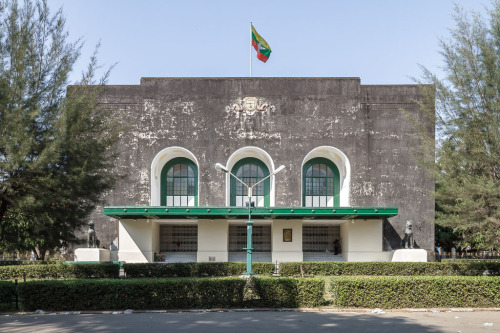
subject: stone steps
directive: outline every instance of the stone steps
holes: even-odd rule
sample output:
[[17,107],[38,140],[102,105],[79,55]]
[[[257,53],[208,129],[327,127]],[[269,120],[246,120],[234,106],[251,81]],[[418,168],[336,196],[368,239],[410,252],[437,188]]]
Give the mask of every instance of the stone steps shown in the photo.
[[185,263],[196,262],[197,260],[197,252],[171,252],[166,254],[165,263]]
[[304,252],[303,255],[303,262],[345,262],[345,259],[339,254],[340,255],[335,255],[331,252]]
[[[304,252],[303,257],[303,262],[343,262],[346,260],[340,255],[335,255],[331,253]],[[166,254],[165,263],[182,263],[197,262],[197,252],[172,252]],[[271,252],[254,252],[252,255],[252,262],[271,262],[272,258]],[[229,252],[229,262],[246,262],[246,252]]]
[[[271,262],[272,257],[271,252],[253,252],[252,255],[252,262]],[[229,252],[229,262],[246,262],[246,252]]]

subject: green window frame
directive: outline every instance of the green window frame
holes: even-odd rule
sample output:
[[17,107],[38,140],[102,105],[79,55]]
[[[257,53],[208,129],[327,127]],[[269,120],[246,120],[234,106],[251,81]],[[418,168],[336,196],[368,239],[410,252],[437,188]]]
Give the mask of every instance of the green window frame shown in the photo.
[[[260,160],[256,158],[243,158],[234,165],[231,172],[244,182],[251,186],[269,175],[269,171],[266,165]],[[233,177],[230,177],[230,206],[248,206],[248,197],[247,188]],[[270,207],[270,179],[268,178],[260,184],[253,188],[252,201],[256,207]]]
[[160,192],[161,197],[160,204],[163,206],[198,206],[198,169],[195,163],[189,159],[181,157],[168,161],[162,169],[161,174],[161,188]]
[[303,165],[302,199],[303,207],[338,207],[340,200],[339,196],[340,190],[340,180],[339,171],[336,165],[330,160],[326,158],[313,158]]

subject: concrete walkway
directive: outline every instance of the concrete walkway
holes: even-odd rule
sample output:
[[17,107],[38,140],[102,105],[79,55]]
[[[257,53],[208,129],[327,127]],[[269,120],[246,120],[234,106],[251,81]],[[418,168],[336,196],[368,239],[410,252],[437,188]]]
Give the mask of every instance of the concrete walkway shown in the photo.
[[400,333],[425,332],[500,332],[500,310],[467,310],[453,311],[447,310],[407,311],[358,310],[351,312],[345,310],[339,311],[331,309],[326,311],[310,311],[306,310],[296,311],[254,311],[250,310],[178,312],[135,312],[125,315],[123,311],[94,313],[60,313],[0,315],[0,332],[35,332],[39,333],[58,332],[201,332],[205,333],[234,332],[242,333],[247,332],[304,332],[308,333],[323,332],[396,332]]

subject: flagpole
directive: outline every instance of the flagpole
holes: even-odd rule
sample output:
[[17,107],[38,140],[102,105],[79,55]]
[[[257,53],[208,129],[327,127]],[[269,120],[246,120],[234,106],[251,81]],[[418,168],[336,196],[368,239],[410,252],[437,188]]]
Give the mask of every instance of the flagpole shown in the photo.
[[252,77],[252,45],[253,41],[252,36],[252,22],[250,22],[251,28],[251,32],[250,37],[251,35],[250,51],[250,77]]

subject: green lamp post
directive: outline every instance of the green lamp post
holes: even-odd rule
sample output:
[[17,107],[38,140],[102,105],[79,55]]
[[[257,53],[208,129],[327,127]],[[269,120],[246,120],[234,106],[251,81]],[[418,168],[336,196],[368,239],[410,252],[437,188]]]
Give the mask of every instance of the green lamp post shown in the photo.
[[226,167],[219,163],[216,163],[215,166],[216,170],[221,171],[228,173],[232,176],[247,188],[248,198],[248,221],[246,222],[247,228],[247,247],[243,249],[246,250],[247,254],[246,258],[247,268],[245,275],[250,275],[254,274],[252,270],[252,257],[253,245],[252,241],[253,227],[254,222],[251,219],[251,204],[252,192],[253,188],[273,175],[283,170],[286,166],[282,165],[279,167],[272,173],[267,176],[251,186],[250,186],[244,182],[232,173]]

